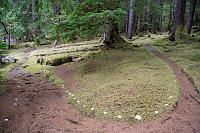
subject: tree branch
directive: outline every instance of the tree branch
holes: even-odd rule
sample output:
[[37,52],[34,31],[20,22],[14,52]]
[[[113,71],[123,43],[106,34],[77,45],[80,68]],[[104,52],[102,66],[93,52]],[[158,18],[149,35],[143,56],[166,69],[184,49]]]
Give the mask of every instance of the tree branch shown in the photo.
[[7,29],[6,28],[5,23],[4,25],[4,21],[3,23],[0,19],[0,21],[4,28],[7,35],[9,34]]

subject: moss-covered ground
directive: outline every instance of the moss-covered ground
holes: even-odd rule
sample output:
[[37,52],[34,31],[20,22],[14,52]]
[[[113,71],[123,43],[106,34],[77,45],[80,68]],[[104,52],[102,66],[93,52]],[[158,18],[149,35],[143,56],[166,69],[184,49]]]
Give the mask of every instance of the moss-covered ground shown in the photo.
[[151,43],[154,47],[164,55],[172,60],[178,65],[181,67],[182,71],[188,75],[191,80],[192,81],[193,81],[195,86],[200,93],[200,44],[200,35],[194,38],[190,37],[188,40],[187,38],[185,39],[179,40],[175,42],[171,42],[165,37],[161,38],[161,39]]
[[133,50],[128,49],[114,50],[103,51],[88,58],[79,64],[81,65],[71,66],[74,70],[77,76],[76,77],[77,85],[81,88],[74,93],[69,93],[68,103],[72,105],[82,113],[89,116],[98,118],[111,119],[122,121],[126,121],[132,123],[138,122],[135,115],[141,115],[141,121],[146,122],[157,118],[171,111],[175,108],[179,95],[179,87],[173,72],[169,67],[169,66],[149,52],[145,47],[142,46]]
[[[4,64],[0,64],[0,96],[6,94],[5,87],[6,89],[5,82],[7,82],[9,79],[8,74],[19,62],[15,63],[12,63],[8,64],[10,63]],[[22,48],[20,49],[15,49],[11,50],[6,54],[3,56],[13,57],[17,59],[22,60],[22,56],[21,56],[24,52],[26,49],[27,48]]]

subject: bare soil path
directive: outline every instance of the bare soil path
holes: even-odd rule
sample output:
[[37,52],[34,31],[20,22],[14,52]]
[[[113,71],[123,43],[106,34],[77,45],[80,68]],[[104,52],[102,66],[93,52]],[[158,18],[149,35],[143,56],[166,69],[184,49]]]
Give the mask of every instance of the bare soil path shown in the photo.
[[[74,110],[69,107],[66,103],[66,94],[64,88],[57,87],[46,79],[40,74],[33,75],[26,73],[15,74],[11,73],[10,75],[12,80],[6,83],[8,87],[7,91],[8,93],[0,98],[0,133],[80,133],[78,132],[87,133],[103,132],[110,133],[179,133],[200,133],[200,104],[194,99],[198,99],[198,94],[195,90],[193,85],[179,68],[179,67],[169,60],[161,55],[157,51],[152,50],[153,53],[168,64],[174,71],[181,87],[180,90],[180,96],[179,100],[176,110],[166,115],[168,117],[164,117],[151,122],[134,125],[131,126],[126,123],[117,122],[117,121],[98,120],[86,117],[78,113]],[[72,73],[66,66],[61,66],[56,69],[56,74],[61,76],[68,85],[69,82],[69,89],[73,90],[76,88],[73,84]],[[8,121],[4,121],[4,119],[8,119]]]

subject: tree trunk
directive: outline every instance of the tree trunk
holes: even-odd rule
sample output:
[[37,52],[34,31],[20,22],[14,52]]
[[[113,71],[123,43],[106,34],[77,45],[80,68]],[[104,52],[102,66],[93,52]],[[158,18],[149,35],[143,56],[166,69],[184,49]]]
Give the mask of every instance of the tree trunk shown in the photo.
[[[154,20],[153,21],[153,33],[157,33],[157,31],[160,31],[160,26],[159,26],[161,23],[160,17],[161,18],[159,14],[155,13],[153,15]],[[161,0],[156,0],[156,6],[159,7],[158,10],[161,10],[159,9],[161,4]]]
[[8,49],[12,48],[11,47],[10,40],[11,36],[10,38],[10,34],[9,30],[7,35],[8,45]]
[[[123,24],[121,31],[124,33],[125,33],[126,37],[128,33],[128,22],[129,14],[129,10],[126,8],[125,7],[126,15],[124,19]],[[127,7],[128,5],[128,0],[124,0],[124,5],[122,6]]]
[[190,7],[187,21],[187,30],[189,35],[190,35],[192,27],[193,18],[195,13],[195,9],[197,0],[190,0]]
[[[32,19],[34,24],[36,21],[36,13],[35,12],[36,4],[35,0],[32,0]],[[36,36],[36,28],[33,28],[33,40],[35,40]]]
[[198,16],[197,12],[195,16],[195,21],[197,27],[198,25],[198,28],[200,24],[199,24],[198,20]]
[[173,7],[173,0],[170,5],[170,10],[169,19],[167,31],[168,29],[170,32],[171,28],[172,21]]
[[59,4],[56,4],[55,9],[56,20],[59,24],[60,20],[59,15],[61,15],[61,8]]
[[150,27],[150,23],[149,25],[150,19],[150,8],[151,4],[149,0],[147,3],[146,10],[146,12],[144,12],[144,17],[145,15],[144,20],[145,24],[144,25],[144,29],[145,31],[149,31]]
[[143,25],[144,21],[144,18],[142,14],[140,17],[140,22],[139,20],[140,24],[139,27],[139,31],[142,32],[144,31],[144,23]]
[[132,38],[133,26],[134,13],[133,8],[134,0],[130,0],[130,4],[128,5],[130,5],[129,14],[129,18],[128,29],[127,38],[131,39]]
[[[163,29],[163,17],[162,13],[159,17],[160,22],[158,23],[160,23],[159,26],[159,31],[162,31]],[[160,0],[160,10],[163,10],[163,0]]]
[[114,23],[114,21],[110,22],[112,23],[106,24],[106,25],[103,36],[103,40],[106,45],[113,48],[117,48],[117,46],[118,48],[117,43],[125,43],[125,41],[123,39],[119,34],[118,24]]
[[133,27],[135,34],[138,28],[137,25],[138,27],[138,18],[135,12],[134,15],[134,27]]
[[177,0],[176,7],[174,15],[175,20],[174,18],[174,20],[172,32],[169,38],[170,41],[175,41],[175,35],[177,28],[179,31],[179,33],[178,33],[180,36],[181,39],[182,35],[181,35],[183,31],[184,27],[184,20],[185,14],[186,0]]

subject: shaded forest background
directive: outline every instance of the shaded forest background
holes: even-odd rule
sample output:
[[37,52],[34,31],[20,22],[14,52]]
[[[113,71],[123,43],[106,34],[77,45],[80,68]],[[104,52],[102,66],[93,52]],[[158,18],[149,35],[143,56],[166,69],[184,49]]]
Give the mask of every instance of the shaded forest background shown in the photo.
[[120,34],[125,36],[130,39],[135,35],[143,35],[150,32],[153,33],[169,32],[169,39],[172,41],[183,38],[189,38],[191,33],[199,32],[200,28],[200,0],[127,0],[1,0],[0,11],[0,32],[1,48],[7,46],[10,48],[10,43],[14,43],[14,44],[22,42],[33,41],[37,44],[53,42],[58,43],[64,43],[68,41],[91,39],[98,37],[102,37],[106,44],[112,44],[120,41]]

